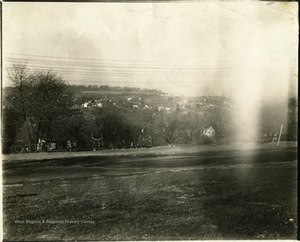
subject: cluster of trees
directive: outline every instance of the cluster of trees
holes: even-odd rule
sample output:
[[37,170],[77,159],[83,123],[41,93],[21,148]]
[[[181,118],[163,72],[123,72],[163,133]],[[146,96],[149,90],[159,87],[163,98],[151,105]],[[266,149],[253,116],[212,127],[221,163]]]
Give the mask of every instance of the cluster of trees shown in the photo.
[[108,92],[114,92],[118,91],[120,93],[128,93],[132,94],[137,93],[145,93],[149,95],[159,95],[163,94],[163,92],[159,90],[155,89],[140,88],[134,87],[124,87],[116,86],[112,87],[105,85],[99,85],[101,86],[95,85],[86,85],[88,86],[82,85],[70,85],[69,88],[78,95],[80,92],[85,91],[90,91],[99,92],[103,91]]
[[58,122],[68,115],[68,113],[72,104],[72,98],[64,81],[56,74],[50,71],[44,72],[32,72],[26,68],[26,65],[20,64],[8,70],[8,76],[14,86],[8,88],[4,91],[3,110],[2,120],[3,126],[2,134],[3,152],[11,152],[11,149],[16,142],[25,142],[29,150],[35,150],[38,140],[44,136],[51,136],[55,129]]
[[268,141],[272,140],[273,135],[279,132],[281,124],[283,127],[283,135],[281,139],[291,141],[296,141],[297,137],[297,115],[298,117],[297,108],[297,101],[296,97],[292,97],[287,100],[280,100],[276,99],[266,100],[260,108],[259,111],[259,121],[260,125],[259,129],[259,133]]
[[[200,144],[212,141],[203,135],[203,129],[212,126],[215,131],[214,142],[233,142],[235,126],[234,118],[231,111],[219,108],[208,109],[204,112],[198,109],[182,110],[178,107],[170,112],[160,111],[156,108],[134,110],[125,106],[120,107],[110,106],[97,107],[86,109],[75,107],[74,88],[67,85],[60,76],[50,71],[45,72],[31,71],[24,64],[14,66],[7,72],[13,86],[5,88],[2,115],[2,147],[3,153],[19,152],[26,149],[33,152],[37,150],[37,145],[41,140],[58,143],[56,148],[67,149],[67,143],[74,144],[77,150],[82,150],[135,147],[180,144]],[[279,114],[283,115],[280,105],[276,105],[277,109],[270,104],[261,109],[261,132],[268,132],[278,128],[279,124],[272,122]],[[293,110],[293,116],[290,122],[289,131],[292,135],[295,130],[295,102],[291,101],[289,105],[289,110]],[[295,139],[294,135],[291,139]]]
[[[110,107],[83,109],[73,109],[72,114],[65,118],[64,123],[65,129],[59,132],[64,132],[65,137],[77,143],[77,148],[83,150],[88,150],[92,148],[121,148],[138,147],[179,144],[196,144],[210,142],[203,134],[203,128],[212,123],[209,116],[205,117],[199,113],[185,113],[178,109],[172,112],[165,112],[154,109],[142,109],[136,110],[125,108],[119,108],[112,106]],[[217,139],[222,138],[217,128]],[[101,140],[97,144],[91,137]]]

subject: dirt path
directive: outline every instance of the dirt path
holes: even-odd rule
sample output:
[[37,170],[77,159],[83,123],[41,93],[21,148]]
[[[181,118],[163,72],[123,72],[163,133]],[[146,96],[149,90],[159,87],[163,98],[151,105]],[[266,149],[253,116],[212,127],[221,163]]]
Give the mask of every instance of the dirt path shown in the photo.
[[67,152],[57,152],[49,153],[45,152],[37,153],[28,153],[16,154],[2,155],[1,160],[2,158],[3,163],[14,161],[25,160],[44,160],[64,158],[80,157],[101,156],[123,156],[164,155],[193,154],[191,153],[208,152],[231,151],[253,150],[270,149],[283,149],[289,147],[296,147],[298,143],[294,142],[282,142],[279,147],[271,143],[257,144],[241,144],[219,145],[212,145],[190,146],[177,146],[169,147],[165,146],[149,148],[127,149],[104,150],[96,151]]

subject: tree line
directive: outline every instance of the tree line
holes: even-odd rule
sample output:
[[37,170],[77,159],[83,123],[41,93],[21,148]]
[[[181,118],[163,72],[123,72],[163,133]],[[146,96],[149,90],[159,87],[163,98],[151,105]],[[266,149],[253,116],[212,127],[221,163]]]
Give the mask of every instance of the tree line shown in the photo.
[[[184,144],[202,144],[214,142],[232,142],[234,138],[234,131],[235,127],[232,112],[217,108],[204,112],[197,110],[183,110],[178,107],[170,112],[159,111],[157,108],[132,110],[132,108],[108,106],[85,109],[74,107],[74,93],[59,75],[50,71],[31,71],[23,64],[18,64],[8,70],[8,76],[13,86],[5,88],[2,113],[2,153],[9,153],[27,151],[34,152],[38,150],[38,145],[41,141],[44,145],[55,143],[55,150],[82,150],[148,147],[163,145]],[[215,133],[213,137],[203,136],[203,130],[208,127],[213,127]],[[261,117],[267,119],[273,115],[268,113],[272,109],[266,108]],[[49,151],[49,145],[43,149]],[[263,128],[267,130],[269,126]]]

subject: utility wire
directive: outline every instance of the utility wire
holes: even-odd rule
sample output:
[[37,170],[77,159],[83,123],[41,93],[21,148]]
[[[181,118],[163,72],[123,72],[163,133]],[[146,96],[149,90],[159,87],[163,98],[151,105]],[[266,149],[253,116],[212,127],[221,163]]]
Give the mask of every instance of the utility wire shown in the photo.
[[[6,58],[6,62],[11,63],[25,63],[30,64],[51,65],[56,65],[63,66],[61,65],[71,66],[75,66],[96,67],[100,67],[119,68],[140,69],[140,68],[145,69],[152,69],[156,70],[163,69],[163,70],[167,69],[171,69],[196,70],[200,70],[198,69],[205,70],[215,70],[216,66],[199,65],[188,66],[180,65],[176,66],[164,65],[154,66],[156,65],[149,66],[151,65],[123,64],[117,64],[97,63],[77,62],[59,61],[51,60],[47,60],[39,59],[41,60],[33,59],[11,58],[7,57],[9,58]],[[217,69],[228,69],[232,66],[225,66],[219,65],[218,64]]]
[[[34,57],[45,58],[56,59],[75,60],[82,60],[99,61],[118,62],[122,62],[135,63],[133,62],[140,63],[160,63],[167,64],[163,61],[157,61],[133,60],[123,60],[107,59],[95,58],[69,57],[52,56],[38,55],[29,54],[13,53],[9,52],[6,54],[13,55],[25,56]],[[206,61],[202,62],[194,62],[193,65],[197,64],[210,63],[231,63],[233,62],[223,61],[219,61],[209,62]],[[180,64],[181,65],[183,63],[180,63],[172,61],[168,61],[168,63]]]

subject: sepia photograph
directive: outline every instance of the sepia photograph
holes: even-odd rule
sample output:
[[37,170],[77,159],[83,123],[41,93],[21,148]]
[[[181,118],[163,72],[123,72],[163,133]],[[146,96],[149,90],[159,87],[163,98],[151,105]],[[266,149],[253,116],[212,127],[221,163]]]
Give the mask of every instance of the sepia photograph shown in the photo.
[[298,37],[299,33],[298,2],[266,1],[172,1],[90,2],[23,2],[3,1],[1,8],[2,27],[1,40],[2,69],[1,90],[1,131],[2,203],[1,240],[5,242],[14,241],[163,241],[186,240],[297,240],[297,207],[298,71]]

